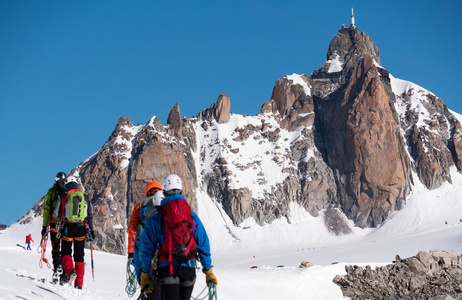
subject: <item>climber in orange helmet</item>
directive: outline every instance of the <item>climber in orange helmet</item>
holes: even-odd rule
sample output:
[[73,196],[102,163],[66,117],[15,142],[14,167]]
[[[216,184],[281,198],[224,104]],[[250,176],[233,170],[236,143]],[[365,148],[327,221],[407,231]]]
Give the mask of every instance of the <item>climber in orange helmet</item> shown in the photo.
[[[127,229],[128,233],[128,263],[134,265],[138,282],[140,282],[139,258],[137,256],[140,243],[140,237],[144,226],[150,214],[156,210],[164,196],[162,192],[162,184],[157,181],[152,181],[146,184],[145,191],[146,198],[134,207]],[[159,289],[158,288],[146,293],[147,299],[160,299]]]

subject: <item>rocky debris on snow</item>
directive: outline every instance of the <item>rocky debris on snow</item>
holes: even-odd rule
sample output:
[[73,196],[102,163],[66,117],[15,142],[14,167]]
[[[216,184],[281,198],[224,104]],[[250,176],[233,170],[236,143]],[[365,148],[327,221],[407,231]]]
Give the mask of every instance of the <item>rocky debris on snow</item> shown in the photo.
[[302,261],[299,266],[299,268],[308,268],[313,266],[313,264],[311,262],[307,261]]
[[453,299],[462,300],[462,257],[453,250],[432,250],[429,252],[421,251],[415,256],[404,259],[402,259],[397,255],[396,260],[391,264],[373,269],[369,266],[363,267],[347,265],[345,268],[347,273],[345,276],[336,276],[333,280],[336,284],[340,286],[344,296],[353,299],[381,299],[385,300],[394,299],[410,299],[414,300],[425,299]]

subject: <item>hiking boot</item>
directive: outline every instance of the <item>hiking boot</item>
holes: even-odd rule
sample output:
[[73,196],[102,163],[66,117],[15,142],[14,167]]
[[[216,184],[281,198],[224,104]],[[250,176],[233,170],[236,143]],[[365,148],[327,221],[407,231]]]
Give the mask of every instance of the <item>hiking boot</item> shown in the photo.
[[60,279],[60,285],[64,285],[63,284],[68,282],[68,275],[66,273],[62,273],[64,274],[61,274]]
[[63,273],[63,269],[61,265],[59,265],[54,271],[52,277],[53,284],[54,283],[58,283],[56,282],[60,281],[60,277],[61,278]]
[[74,289],[80,289],[81,291],[82,287],[76,284],[74,287],[76,288]]
[[75,280],[77,276],[76,271],[73,269],[68,275],[67,283],[70,285],[73,285]]

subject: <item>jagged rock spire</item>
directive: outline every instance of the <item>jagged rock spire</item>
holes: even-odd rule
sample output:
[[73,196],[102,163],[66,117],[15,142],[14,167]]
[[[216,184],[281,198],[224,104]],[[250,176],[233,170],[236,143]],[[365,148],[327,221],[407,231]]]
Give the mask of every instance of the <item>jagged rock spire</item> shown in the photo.
[[171,110],[168,117],[167,121],[167,125],[170,125],[170,130],[169,128],[170,133],[177,137],[181,140],[183,139],[182,132],[182,121],[180,112],[180,108],[178,104],[179,103],[176,103]]

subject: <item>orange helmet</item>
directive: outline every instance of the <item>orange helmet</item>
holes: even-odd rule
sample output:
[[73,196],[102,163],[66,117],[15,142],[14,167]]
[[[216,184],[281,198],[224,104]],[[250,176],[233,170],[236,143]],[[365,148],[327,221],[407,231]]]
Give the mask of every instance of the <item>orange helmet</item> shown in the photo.
[[148,193],[151,189],[162,190],[162,184],[157,181],[152,181],[148,183],[145,188],[145,195],[148,196]]

